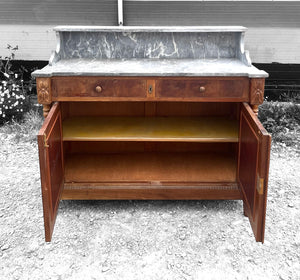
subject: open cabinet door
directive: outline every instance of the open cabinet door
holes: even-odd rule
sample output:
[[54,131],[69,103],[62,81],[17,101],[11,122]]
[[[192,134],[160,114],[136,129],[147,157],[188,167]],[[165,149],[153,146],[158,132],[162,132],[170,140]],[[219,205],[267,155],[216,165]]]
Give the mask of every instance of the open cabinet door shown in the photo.
[[61,194],[63,187],[63,167],[62,140],[62,124],[60,107],[59,103],[55,103],[52,107],[41,128],[38,134],[38,142],[40,166],[41,185],[42,191],[43,207],[45,234],[45,239],[47,242],[51,241],[52,234],[57,214]]
[[239,144],[239,158],[238,179],[243,198],[244,210],[244,214],[249,218],[256,241],[264,242],[265,219],[266,213],[267,188],[269,167],[270,153],[271,137],[264,128],[250,107],[246,102],[241,105],[240,124],[240,130],[239,135],[240,139]]

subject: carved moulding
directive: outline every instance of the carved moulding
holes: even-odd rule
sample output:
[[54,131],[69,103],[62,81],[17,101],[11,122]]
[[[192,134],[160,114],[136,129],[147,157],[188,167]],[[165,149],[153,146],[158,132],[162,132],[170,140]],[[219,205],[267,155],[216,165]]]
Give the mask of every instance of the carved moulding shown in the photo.
[[51,82],[50,78],[37,78],[37,88],[38,102],[41,104],[50,104],[52,100],[51,95]]
[[50,110],[52,100],[51,91],[51,79],[49,78],[37,78],[37,91],[38,103],[43,104],[43,114],[46,118]]
[[264,95],[264,91],[265,79],[257,78],[253,78],[251,79],[250,88],[250,104],[253,105],[258,105],[263,103]]
[[264,91],[265,79],[263,78],[252,78],[250,84],[250,103],[253,111],[257,116],[258,114],[258,105],[262,104],[263,103],[264,95]]

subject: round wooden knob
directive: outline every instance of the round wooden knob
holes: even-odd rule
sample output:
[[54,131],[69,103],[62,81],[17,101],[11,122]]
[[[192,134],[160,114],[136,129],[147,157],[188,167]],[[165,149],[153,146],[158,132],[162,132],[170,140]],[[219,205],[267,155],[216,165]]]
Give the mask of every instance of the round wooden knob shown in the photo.
[[205,91],[205,87],[204,86],[200,86],[199,89],[200,92],[204,92]]
[[101,93],[102,91],[102,87],[98,85],[99,86],[96,86],[95,90],[97,91],[95,92]]

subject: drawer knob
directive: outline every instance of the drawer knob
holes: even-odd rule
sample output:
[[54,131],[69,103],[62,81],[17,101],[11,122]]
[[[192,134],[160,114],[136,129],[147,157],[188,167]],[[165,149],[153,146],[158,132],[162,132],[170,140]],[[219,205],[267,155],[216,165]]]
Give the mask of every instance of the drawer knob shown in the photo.
[[200,92],[204,92],[205,91],[205,87],[204,86],[200,86],[199,89]]
[[96,89],[95,87],[96,92],[101,93],[102,91],[102,87],[100,86],[96,86]]

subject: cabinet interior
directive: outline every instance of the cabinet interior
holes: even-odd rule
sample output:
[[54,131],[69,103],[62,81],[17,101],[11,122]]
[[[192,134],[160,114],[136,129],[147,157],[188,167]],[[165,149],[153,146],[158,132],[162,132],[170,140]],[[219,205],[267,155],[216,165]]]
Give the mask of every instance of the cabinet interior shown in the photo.
[[63,135],[63,144],[65,172],[64,179],[66,185],[82,185],[99,183],[109,185],[147,184],[152,185],[194,185],[206,183],[236,184],[239,122],[239,103],[207,103],[185,102],[69,102],[61,104]]

